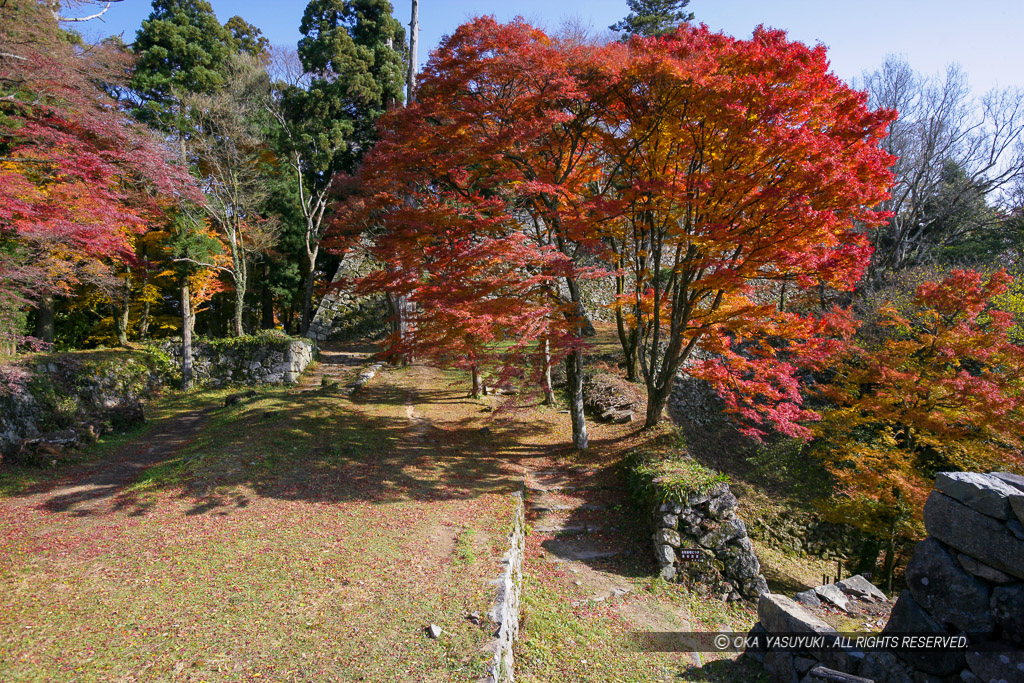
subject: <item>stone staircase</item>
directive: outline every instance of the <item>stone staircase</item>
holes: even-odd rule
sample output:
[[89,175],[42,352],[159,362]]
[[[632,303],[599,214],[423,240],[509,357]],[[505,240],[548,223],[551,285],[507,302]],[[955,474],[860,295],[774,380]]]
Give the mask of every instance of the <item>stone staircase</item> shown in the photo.
[[601,533],[606,530],[607,522],[604,518],[608,506],[604,503],[587,501],[600,494],[600,489],[584,480],[585,475],[566,470],[543,470],[527,472],[525,484],[528,496],[527,517],[534,535],[547,537],[542,544],[547,551],[547,560],[558,562],[589,561],[613,557],[620,553]]

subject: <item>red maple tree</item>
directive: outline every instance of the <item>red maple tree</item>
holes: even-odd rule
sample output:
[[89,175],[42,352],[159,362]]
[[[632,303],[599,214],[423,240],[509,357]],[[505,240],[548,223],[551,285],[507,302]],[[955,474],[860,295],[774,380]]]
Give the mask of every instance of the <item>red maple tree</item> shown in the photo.
[[677,374],[698,346],[714,355],[687,370],[712,382],[731,409],[742,416],[754,436],[768,423],[788,434],[808,435],[798,422],[815,416],[802,408],[795,370],[829,348],[830,323],[843,321],[842,316],[786,312],[763,294],[778,282],[794,288],[829,287],[849,291],[859,279],[870,254],[865,228],[880,224],[886,217],[871,208],[887,196],[892,158],[878,147],[895,112],[868,110],[865,94],[850,88],[829,71],[825,49],[787,40],[783,32],[758,28],[748,41],[712,32],[705,26],[685,26],[665,38],[633,38],[628,63],[619,72],[606,111],[608,157],[615,161],[617,194],[606,202],[606,210],[621,219],[606,224],[619,266],[628,271],[630,287],[618,299],[636,333],[622,336],[625,349],[633,339],[648,394],[646,425],[657,424]]
[[[738,40],[700,28],[683,27],[674,35],[600,47],[552,38],[520,20],[505,25],[485,17],[462,26],[435,51],[424,72],[417,104],[384,118],[381,141],[363,169],[367,200],[361,225],[381,225],[373,251],[386,267],[365,282],[421,302],[416,341],[420,353],[460,354],[473,366],[488,348],[514,337],[521,349],[547,338],[565,360],[575,445],[587,446],[581,393],[583,356],[581,278],[608,277],[615,268],[632,289],[618,300],[637,332],[649,400],[647,426],[657,423],[676,374],[699,343],[717,356],[690,370],[714,382],[733,409],[752,422],[752,434],[768,422],[790,433],[807,434],[797,422],[814,416],[801,408],[794,359],[822,358],[842,314],[797,315],[756,300],[755,285],[775,282],[849,289],[859,276],[869,251],[862,231],[885,218],[869,208],[886,196],[891,158],[877,147],[894,113],[868,111],[865,97],[828,72],[824,50],[789,41],[780,32],[758,30],[751,40]],[[526,319],[543,320],[545,325],[521,325]]]
[[58,27],[56,18],[44,4],[22,0],[13,0],[0,8],[4,28],[0,32],[0,187],[0,238],[13,246],[0,265],[0,288],[31,300],[48,293],[63,293],[77,281],[83,262],[112,258],[130,261],[133,257],[131,236],[142,229],[147,218],[161,211],[156,198],[199,197],[184,170],[171,165],[167,151],[140,126],[132,124],[111,93],[128,68],[127,56],[113,44],[94,45],[86,49]]

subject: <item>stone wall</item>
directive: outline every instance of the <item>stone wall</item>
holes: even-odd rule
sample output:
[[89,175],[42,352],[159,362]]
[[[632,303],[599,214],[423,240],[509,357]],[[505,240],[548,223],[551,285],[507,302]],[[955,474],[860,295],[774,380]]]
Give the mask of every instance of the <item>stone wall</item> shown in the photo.
[[[193,346],[193,371],[197,385],[222,386],[231,383],[256,384],[280,384],[297,382],[301,374],[316,355],[316,343],[309,339],[298,339],[279,334],[273,335],[266,334],[249,337],[196,342]],[[174,365],[180,368],[181,358],[181,340],[169,340],[160,345],[160,349],[170,356]]]
[[[735,513],[736,499],[726,483],[722,483],[706,493],[694,493],[683,503],[662,503],[654,517],[655,531],[653,537],[655,553],[664,579],[685,578],[711,588],[722,600],[755,599],[768,589],[744,523]],[[689,555],[695,555],[699,559],[684,559]]]
[[491,645],[494,655],[486,679],[487,683],[514,683],[514,649],[519,627],[520,604],[523,578],[522,573],[525,542],[525,522],[523,493],[518,491],[512,494],[515,498],[515,518],[513,528],[509,536],[509,549],[505,554],[502,561],[504,568],[502,574],[496,581],[498,588],[496,599],[489,616],[491,620],[497,627],[494,641]]
[[905,571],[908,588],[900,594],[884,632],[923,632],[945,634],[967,634],[978,649],[965,652],[904,658],[916,671],[956,681],[1024,680],[1024,504],[1024,477],[1003,473],[940,473],[924,508],[924,524],[929,537],[917,545]]
[[674,379],[671,393],[666,406],[669,415],[678,423],[686,422],[698,426],[706,426],[725,422],[727,418],[724,412],[724,404],[712,387],[707,381],[693,377],[681,372]]
[[736,514],[737,500],[724,478],[686,457],[671,458],[638,456],[629,466],[630,487],[644,515],[649,515],[653,529],[653,547],[662,578],[699,584],[724,600],[755,599],[768,589],[744,523]]
[[92,351],[41,356],[26,362],[20,369],[17,380],[0,388],[0,459],[14,459],[36,464],[50,464],[64,451],[95,439],[107,428],[121,429],[143,418],[142,405],[173,373],[166,359],[155,353],[132,351]]
[[341,285],[345,282],[369,273],[373,266],[369,259],[355,254],[345,255],[332,280],[332,288],[327,291],[320,301],[306,336],[319,342],[339,340],[370,339],[382,337],[388,333],[390,315],[385,296],[381,294],[366,296],[357,295]]
[[[929,537],[917,545],[905,571],[908,588],[899,595],[881,635],[911,635],[962,636],[967,646],[928,650],[860,651],[844,646],[820,652],[747,652],[764,662],[766,670],[778,681],[820,680],[809,675],[824,664],[826,675],[848,676],[822,679],[895,683],[970,683],[982,681],[1024,681],[1024,477],[1005,473],[940,473],[924,509],[924,521]],[[818,633],[835,636],[836,631],[786,596],[764,595],[759,605],[759,622],[750,635],[769,633]]]

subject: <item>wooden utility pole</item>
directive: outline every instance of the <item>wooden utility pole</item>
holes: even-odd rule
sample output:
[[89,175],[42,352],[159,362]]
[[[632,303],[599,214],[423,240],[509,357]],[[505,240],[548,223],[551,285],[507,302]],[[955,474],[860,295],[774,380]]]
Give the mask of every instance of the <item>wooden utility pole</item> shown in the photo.
[[[415,102],[416,77],[417,69],[417,54],[419,23],[418,16],[418,0],[411,0],[412,4],[411,13],[409,47],[409,58],[407,76],[407,88],[406,107]],[[394,313],[397,324],[397,331],[400,342],[407,346],[402,355],[403,364],[411,363],[414,359],[411,349],[407,343],[410,341],[409,319],[413,306],[405,296],[400,295],[394,298]],[[412,200],[407,197],[407,202]]]
[[417,55],[419,26],[418,13],[419,0],[411,0],[411,14],[409,48],[410,51],[407,78],[407,105],[414,103],[415,101],[416,78],[417,72]]

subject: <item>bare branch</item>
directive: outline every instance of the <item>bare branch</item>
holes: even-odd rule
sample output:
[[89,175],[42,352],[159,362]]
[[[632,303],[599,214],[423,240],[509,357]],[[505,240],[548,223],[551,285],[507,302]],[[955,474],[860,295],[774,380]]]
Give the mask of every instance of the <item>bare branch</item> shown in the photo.
[[88,16],[82,17],[63,17],[55,8],[53,11],[53,15],[59,22],[83,22],[88,21],[102,17],[110,8],[111,4],[121,0],[110,0],[105,2],[103,8],[98,12]]

